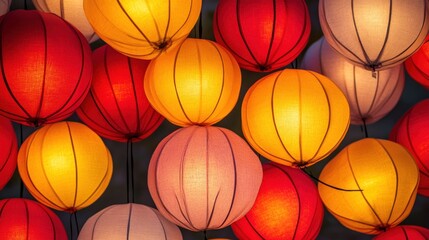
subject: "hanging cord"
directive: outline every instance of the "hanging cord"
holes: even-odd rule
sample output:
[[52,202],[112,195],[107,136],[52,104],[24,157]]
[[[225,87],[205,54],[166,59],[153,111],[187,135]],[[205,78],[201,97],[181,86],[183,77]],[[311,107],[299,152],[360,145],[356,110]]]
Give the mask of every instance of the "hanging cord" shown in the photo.
[[130,203],[130,189],[129,172],[130,163],[129,148],[131,140],[129,139],[128,139],[126,147],[126,156],[127,154],[126,160],[127,158],[126,167],[126,177],[127,193],[127,203]]
[[360,189],[345,189],[333,186],[322,181],[314,176],[308,168],[304,166],[300,169],[304,171],[303,172],[316,181],[326,186],[337,190],[351,192],[360,191],[360,192],[364,190]]
[[203,31],[202,23],[203,13],[203,7],[200,12],[199,22],[198,29],[198,38],[201,39],[202,39]]
[[27,10],[28,10],[27,0],[24,0],[24,9]]
[[127,142],[127,164],[126,168],[127,188],[127,203],[134,203],[134,160],[133,147],[133,143],[131,139],[130,138]]
[[208,240],[207,233],[207,232],[205,229],[203,232],[204,236],[204,240]]
[[77,211],[70,213],[69,216],[70,235],[70,240],[71,240],[75,239],[72,237],[74,236],[73,232],[73,220],[76,227],[76,240],[79,235],[80,231],[78,220],[77,213]]
[[362,118],[363,125],[362,123],[361,129],[364,134],[365,138],[368,138],[369,134],[368,136],[367,126],[365,118]]
[[131,182],[131,199],[132,203],[136,202],[134,200],[134,158],[133,147],[133,143],[131,140],[130,147],[130,156],[131,156],[130,160],[131,164],[130,162]]

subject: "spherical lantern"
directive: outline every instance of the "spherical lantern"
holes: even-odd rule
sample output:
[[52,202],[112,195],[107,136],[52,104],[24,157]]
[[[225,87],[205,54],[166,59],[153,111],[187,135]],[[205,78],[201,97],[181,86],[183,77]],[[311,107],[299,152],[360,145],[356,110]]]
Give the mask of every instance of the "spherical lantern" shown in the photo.
[[17,141],[16,137],[15,132],[11,123],[8,119],[0,116],[0,176],[0,190],[4,188],[4,187],[9,181],[11,179],[16,168],[17,154],[18,150]]
[[301,52],[307,44],[310,33],[310,20],[307,6],[304,0],[276,0],[272,1],[258,0],[221,0],[218,4],[214,15],[213,26],[215,39],[233,53],[242,68],[252,71],[271,71],[285,66],[294,60]]
[[244,98],[242,106],[242,127],[244,135],[252,147],[259,153],[270,160],[284,165],[300,167],[309,166],[326,157],[337,147],[344,137],[349,127],[350,112],[346,98],[339,88],[330,80],[322,75],[311,71],[286,69],[271,74],[259,80],[249,89]]
[[405,225],[403,226],[398,226],[391,229],[385,232],[380,234],[373,239],[375,240],[425,240],[429,239],[429,229],[418,226]]
[[[401,223],[409,214],[414,204],[419,180],[419,174],[418,169],[410,153],[403,147],[397,143],[386,140],[367,138],[353,143],[346,147],[325,166],[319,177],[320,181],[330,185],[318,184],[319,193],[326,208],[341,224],[350,229],[367,234],[378,234]],[[329,186],[334,186],[343,190],[337,189]]]
[[418,51],[417,51],[409,58],[405,61],[405,66],[408,73],[412,78],[413,79],[426,88],[429,89],[429,36],[427,36],[424,43],[420,48]]
[[83,208],[91,204],[100,197],[109,183],[112,173],[112,162],[110,153],[98,135],[81,123],[69,122],[60,122],[42,127],[27,138],[21,147],[18,154],[18,169],[23,182],[33,197],[40,202],[47,206],[61,211],[74,212]]
[[89,218],[86,222],[79,234],[78,240],[111,240],[126,239],[133,240],[150,239],[181,240],[182,236],[179,228],[167,220],[155,209],[139,204],[128,203],[130,204],[120,204],[107,207]]
[[67,240],[68,238],[64,227],[61,221],[57,215],[49,209],[33,200],[13,198],[11,199],[6,199],[0,200],[0,238],[3,239],[46,239]]
[[13,1],[11,0],[3,0],[1,1],[0,2],[0,15],[4,15],[5,14],[9,11],[11,2]]
[[326,76],[333,81],[344,93],[350,105],[351,117],[351,123],[357,125],[374,123],[382,118],[390,112],[396,105],[404,89],[405,77],[403,66],[402,64],[388,69],[375,72],[375,78],[372,72],[352,64],[330,47],[323,37],[317,41],[307,50],[302,63],[302,68],[318,72]]
[[0,18],[1,30],[0,28],[2,57],[0,61],[0,65],[3,73],[0,77],[0,114],[12,120],[25,125],[34,126],[60,121],[71,115],[80,104],[88,92],[90,87],[92,72],[91,52],[88,43],[82,34],[68,23],[57,16],[33,10],[16,10],[9,13]]
[[145,72],[148,65],[149,61],[130,58],[119,53],[107,45],[104,45],[93,52],[94,75],[90,92],[77,111],[79,118],[98,134],[108,139],[125,142],[129,140],[136,141],[141,140],[145,138],[155,131],[162,122],[164,118],[152,108],[144,93],[143,84]]
[[324,209],[315,185],[309,177],[301,170],[285,166],[274,164],[264,164],[263,180],[257,197],[255,203],[250,211],[241,219],[231,225],[235,235],[242,240],[273,239],[280,239],[284,240],[291,239],[301,239],[305,240],[316,239],[321,227],[324,213]]
[[127,0],[119,2],[115,0],[83,0],[84,10],[88,20],[95,30],[99,37],[115,49],[120,52],[131,57],[145,59],[152,59],[168,49],[178,46],[187,36],[191,31],[198,19],[201,10],[202,0],[170,0],[148,1],[141,1]]
[[357,1],[341,0],[335,1],[319,0],[319,17],[321,28],[326,39],[331,46],[349,60],[355,64],[371,70],[379,70],[388,68],[396,65],[404,61],[414,52],[418,49],[423,42],[429,29],[429,17],[428,4],[426,0],[412,0],[408,1],[398,0],[383,0],[377,1],[365,0]]
[[218,44],[208,40],[200,39],[186,39],[182,45],[168,53],[160,56],[150,63],[146,73],[144,89],[147,97],[154,108],[172,123],[180,126],[195,125],[211,125],[221,120],[232,110],[236,103],[238,98],[241,84],[241,75],[239,67],[237,63],[231,54]]
[[223,128],[208,126],[191,126],[184,128],[178,129],[160,142],[151,158],[148,171],[148,184],[150,193],[160,213],[170,221],[182,227],[193,231],[197,231],[224,228],[245,215],[251,208],[257,195],[262,179],[262,167],[258,158],[244,140],[231,131]]
[[36,9],[41,11],[53,13],[59,16],[67,21],[77,28],[86,38],[89,42],[93,42],[99,39],[95,33],[92,27],[86,18],[83,8],[83,1],[67,0],[58,1],[56,0],[32,0],[33,4],[34,4]]

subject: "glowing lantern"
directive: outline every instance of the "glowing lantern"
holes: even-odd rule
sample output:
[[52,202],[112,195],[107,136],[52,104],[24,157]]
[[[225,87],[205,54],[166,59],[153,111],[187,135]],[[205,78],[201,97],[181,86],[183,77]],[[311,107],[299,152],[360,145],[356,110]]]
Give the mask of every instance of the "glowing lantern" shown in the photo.
[[145,59],[153,59],[163,52],[178,45],[185,39],[192,29],[197,21],[201,10],[202,0],[172,0],[142,1],[127,0],[119,2],[115,0],[83,0],[84,10],[88,20],[98,35],[102,39],[116,50],[131,57]]
[[316,238],[321,228],[324,212],[323,206],[316,187],[312,181],[303,171],[285,166],[270,164],[264,165],[263,180],[257,197],[255,203],[250,211],[241,219],[231,225],[235,235],[241,240],[274,239],[280,239],[284,240],[291,239],[303,239],[307,240]]
[[17,10],[8,13],[0,18],[1,29],[0,33],[2,37],[1,46],[2,56],[0,63],[3,73],[0,77],[0,113],[10,119],[25,125],[34,126],[60,121],[70,116],[84,99],[90,88],[92,73],[91,53],[89,45],[82,34],[64,20],[54,15],[32,10]]
[[0,239],[46,239],[67,240],[68,238],[62,222],[54,212],[42,205],[32,200],[13,198],[11,199],[6,199],[0,200]]
[[0,15],[4,15],[5,14],[9,11],[10,5],[12,0],[4,0],[0,1]]
[[317,73],[304,70],[285,69],[271,74],[259,80],[249,89],[244,98],[242,106],[242,127],[244,135],[252,147],[263,156],[270,160],[284,165],[301,167],[311,165],[327,156],[337,147],[344,137],[349,127],[350,112],[346,98],[339,88],[329,79]]
[[403,226],[398,226],[378,235],[373,239],[376,240],[425,240],[429,239],[429,229],[418,226],[405,225]]
[[350,105],[351,117],[351,123],[356,125],[374,123],[382,118],[390,112],[396,105],[404,89],[405,78],[403,65],[399,65],[388,69],[375,72],[375,79],[372,72],[352,64],[330,47],[323,37],[314,43],[307,51],[303,59],[302,68],[318,72],[326,76],[333,81],[344,93]]
[[10,121],[5,118],[0,116],[0,175],[0,191],[6,185],[13,175],[16,167],[17,151],[18,151],[17,142],[16,136],[12,125]]
[[39,129],[27,138],[21,147],[18,154],[18,169],[23,182],[33,197],[40,202],[49,207],[59,210],[70,212],[74,212],[91,204],[100,197],[109,183],[112,173],[112,162],[110,153],[98,135],[81,123],[69,122],[60,122],[54,124],[48,125]]
[[182,45],[168,53],[160,56],[156,59],[151,61],[146,73],[144,88],[148,99],[154,108],[172,123],[181,126],[194,125],[211,125],[221,120],[232,110],[236,103],[238,98],[241,84],[241,75],[239,67],[233,56],[219,45],[208,40],[198,39],[186,39]]
[[405,61],[405,66],[408,73],[411,77],[424,87],[429,89],[429,36],[427,36],[424,43],[420,48],[419,50],[415,52],[412,56]]
[[160,213],[170,221],[182,227],[195,231],[224,228],[245,215],[251,208],[257,195],[262,179],[262,167],[258,158],[244,140],[231,131],[223,128],[208,126],[192,126],[178,129],[160,142],[151,159],[148,171],[148,184],[150,193]]
[[368,234],[378,234],[401,223],[409,214],[414,204],[419,180],[418,168],[409,152],[399,144],[386,140],[367,138],[350,144],[345,148],[325,166],[320,175],[319,180],[328,184],[348,191],[340,190],[320,184],[318,186],[321,198],[327,209],[341,224],[352,230]]
[[179,228],[167,220],[155,209],[139,204],[129,203],[131,204],[125,204],[113,205],[106,208],[97,213],[88,219],[79,234],[78,240],[108,240],[127,239],[131,240],[144,239],[150,239],[181,240],[182,236]]
[[146,69],[149,61],[135,59],[129,58],[117,52],[107,45],[106,45],[95,50],[93,54],[94,74],[90,92],[77,111],[78,116],[86,124],[97,133],[102,136],[116,141],[141,140],[153,133],[162,122],[164,118],[152,108],[144,93],[143,82]]
[[428,4],[426,0],[413,0],[409,1],[395,0],[382,0],[378,1],[366,0],[357,1],[341,0],[334,1],[322,0],[319,3],[319,18],[322,30],[329,44],[340,53],[355,64],[371,70],[379,70],[388,68],[398,64],[404,61],[414,52],[418,49],[423,42],[429,29],[429,23]]
[[234,0],[221,0],[218,4],[214,16],[213,25],[214,35],[217,41],[233,53],[241,67],[253,71],[271,71],[285,66],[294,60],[301,52],[307,44],[310,33],[310,20],[307,6],[304,0],[276,0],[272,1],[258,0],[246,0],[242,1]]

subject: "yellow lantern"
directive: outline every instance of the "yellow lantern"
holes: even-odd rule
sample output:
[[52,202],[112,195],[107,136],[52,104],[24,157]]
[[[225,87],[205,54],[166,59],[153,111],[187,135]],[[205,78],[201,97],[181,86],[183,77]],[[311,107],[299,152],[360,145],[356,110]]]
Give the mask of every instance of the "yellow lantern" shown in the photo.
[[146,72],[144,89],[147,97],[152,106],[167,119],[172,123],[180,126],[197,125],[211,125],[221,120],[232,110],[236,103],[238,98],[241,84],[241,73],[238,64],[232,55],[220,45],[208,40],[187,38],[180,47],[175,49],[152,60]]
[[21,178],[28,190],[35,199],[47,206],[55,209],[70,212],[74,212],[91,204],[100,197],[108,185],[112,174],[112,159],[109,151],[102,141],[100,137],[86,126],[80,123],[72,122],[58,122],[41,128],[36,131],[25,140],[18,153],[18,167]]
[[197,21],[201,10],[202,0],[160,0],[144,1],[124,0],[120,1],[112,0],[84,0],[83,5],[86,16],[88,20],[100,38],[118,51],[130,57],[145,59],[152,59],[158,56],[162,52],[179,44],[185,39],[192,29]]
[[318,187],[321,198],[327,209],[339,222],[349,229],[368,234],[377,234],[395,226],[402,222],[410,213],[415,201],[419,179],[419,170],[410,153],[402,145],[386,140],[366,138],[349,145],[344,149],[324,167],[319,178],[321,182],[343,189],[352,191],[339,190],[319,183]]
[[321,160],[327,156],[337,147],[344,137],[348,129],[350,121],[350,112],[348,103],[343,93],[331,80],[320,74],[311,71],[291,69],[286,69],[271,74],[259,80],[249,89],[244,98],[242,106],[242,130],[247,140],[254,149],[269,160],[288,166],[302,167],[311,165]]

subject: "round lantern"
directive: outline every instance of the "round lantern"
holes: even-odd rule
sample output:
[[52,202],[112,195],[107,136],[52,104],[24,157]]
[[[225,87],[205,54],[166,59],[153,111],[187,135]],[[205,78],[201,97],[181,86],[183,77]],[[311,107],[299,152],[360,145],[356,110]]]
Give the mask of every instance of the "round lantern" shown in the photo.
[[164,118],[152,108],[144,93],[143,84],[145,72],[149,61],[130,58],[123,55],[117,52],[107,45],[104,45],[93,52],[94,75],[90,92],[77,111],[79,118],[98,134],[108,139],[125,142],[129,140],[136,141],[144,139],[155,131],[162,122]]
[[429,29],[429,23],[428,4],[426,0],[412,0],[408,1],[398,0],[382,0],[378,1],[364,0],[359,1],[341,0],[335,1],[319,0],[319,17],[321,28],[326,39],[331,46],[349,60],[355,64],[374,71],[388,68],[398,64],[404,61],[414,52],[418,49],[423,42]]
[[302,68],[318,72],[330,78],[344,93],[350,105],[351,117],[351,123],[357,125],[374,123],[382,118],[390,112],[396,105],[404,89],[405,76],[402,64],[385,70],[377,71],[374,73],[370,71],[352,64],[330,47],[323,37],[311,46],[307,51],[303,59]]
[[330,80],[322,75],[311,71],[286,69],[271,74],[259,80],[249,89],[244,98],[242,106],[242,127],[244,135],[252,147],[259,153],[271,161],[290,166],[302,167],[311,165],[321,160],[327,156],[337,147],[344,137],[349,127],[350,111],[346,98],[339,88]]
[[27,138],[21,147],[18,154],[18,169],[23,182],[33,197],[40,202],[47,206],[61,211],[74,212],[88,206],[98,199],[104,191],[109,183],[112,173],[112,162],[110,153],[99,136],[83,124],[74,122],[61,122],[48,125],[39,129]]
[[0,2],[0,15],[4,15],[5,14],[9,11],[11,2],[13,1],[11,0],[3,0],[1,1]]
[[408,73],[413,79],[426,88],[429,89],[429,36],[427,36],[424,43],[420,48],[419,50],[415,52],[412,56],[405,61],[405,66]]
[[403,226],[398,226],[376,236],[373,240],[425,240],[429,239],[429,229],[418,226],[405,225]]
[[241,75],[239,67],[237,63],[231,54],[218,44],[208,40],[200,39],[186,39],[180,47],[160,56],[156,59],[151,61],[147,70],[145,78],[145,91],[147,97],[154,108],[173,124],[181,126],[194,125],[211,125],[221,120],[232,110],[236,103],[239,95],[241,83]]
[[67,240],[68,238],[64,227],[61,221],[57,215],[49,209],[33,200],[13,198],[11,199],[6,199],[0,200],[0,239],[46,239]]
[[310,33],[310,20],[307,6],[304,0],[276,0],[272,1],[258,0],[220,0],[215,11],[213,23],[213,27],[215,39],[233,53],[242,68],[252,71],[271,71],[285,66],[294,60],[301,52],[307,44]]
[[350,229],[367,234],[378,234],[401,223],[409,214],[414,204],[419,180],[419,174],[418,169],[410,153],[402,146],[394,142],[379,139],[368,138],[352,143],[346,147],[324,167],[319,177],[320,181],[345,190],[340,190],[318,183],[319,193],[326,208],[341,224]]
[[301,239],[305,240],[316,239],[321,227],[324,213],[324,209],[315,185],[309,177],[301,170],[274,164],[267,164],[263,166],[263,180],[257,197],[255,203],[249,212],[241,219],[231,225],[234,232],[235,236],[242,240],[273,239],[280,239],[284,240],[291,239],[297,240]]
[[5,118],[0,116],[0,176],[0,190],[4,188],[4,187],[9,181],[11,179],[16,168],[16,162],[18,149],[16,136],[12,125],[10,121]]
[[131,240],[150,239],[181,240],[182,236],[179,228],[167,220],[155,209],[139,204],[128,203],[130,204],[123,204],[113,205],[106,208],[97,213],[88,219],[79,234],[78,240],[108,240],[127,239]]
[[54,0],[32,0],[33,4],[34,4],[36,9],[41,11],[53,13],[59,16],[77,28],[86,38],[89,42],[93,42],[99,39],[98,38],[93,29],[86,18],[83,8],[83,1],[67,0],[58,1]]
[[0,18],[1,29],[0,34],[2,38],[1,45],[2,57],[0,61],[0,66],[3,73],[0,77],[0,113],[10,119],[25,125],[36,126],[59,121],[71,115],[83,100],[90,88],[92,73],[91,50],[83,35],[68,23],[57,16],[33,10],[16,10],[9,13]]
[[160,142],[151,158],[148,171],[148,184],[150,193],[160,213],[170,221],[184,228],[194,231],[198,231],[224,228],[245,215],[253,205],[262,180],[262,167],[258,158],[244,140],[231,131],[223,128],[208,126],[192,126],[178,129]]
[[127,0],[119,2],[115,0],[83,0],[84,10],[88,20],[95,30],[99,37],[115,49],[120,52],[131,57],[145,59],[152,59],[168,49],[173,48],[180,44],[187,36],[191,31],[198,19],[201,10],[202,0],[170,0],[148,1],[141,1]]

